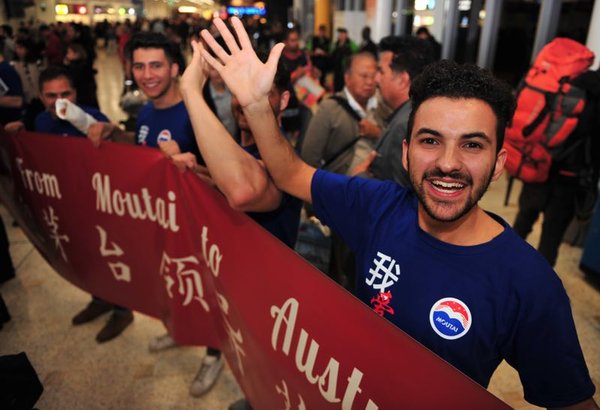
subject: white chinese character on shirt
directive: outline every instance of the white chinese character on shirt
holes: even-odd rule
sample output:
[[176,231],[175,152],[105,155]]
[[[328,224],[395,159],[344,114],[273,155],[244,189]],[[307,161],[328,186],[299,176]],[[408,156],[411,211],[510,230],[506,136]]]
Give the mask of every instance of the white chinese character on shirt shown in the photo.
[[374,289],[382,292],[386,292],[386,289],[398,281],[398,277],[400,276],[400,267],[394,259],[380,252],[377,252],[377,257],[373,261],[375,268],[368,269],[372,277],[365,279],[366,283]]

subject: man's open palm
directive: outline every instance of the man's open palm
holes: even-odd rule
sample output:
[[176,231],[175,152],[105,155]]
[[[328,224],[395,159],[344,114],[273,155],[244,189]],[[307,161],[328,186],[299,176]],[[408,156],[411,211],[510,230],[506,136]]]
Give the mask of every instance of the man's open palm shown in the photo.
[[242,107],[246,107],[260,100],[269,94],[277,68],[277,64],[284,46],[281,42],[274,46],[266,63],[262,63],[254,51],[250,40],[241,22],[237,17],[233,17],[231,21],[239,42],[239,46],[231,32],[222,20],[217,18],[213,21],[215,25],[229,49],[229,53],[224,50],[207,30],[203,30],[201,34],[207,45],[218,58],[214,58],[207,50],[201,50],[205,60],[221,75],[227,86],[236,97]]

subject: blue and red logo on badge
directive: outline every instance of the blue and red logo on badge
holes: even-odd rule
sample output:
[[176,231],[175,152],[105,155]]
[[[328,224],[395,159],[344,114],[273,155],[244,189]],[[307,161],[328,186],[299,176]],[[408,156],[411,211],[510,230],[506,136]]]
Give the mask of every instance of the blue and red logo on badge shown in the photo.
[[164,129],[158,134],[157,141],[159,142],[163,142],[170,141],[172,138],[171,133],[168,129]]
[[445,339],[452,340],[457,339],[465,335],[470,329],[472,322],[472,317],[469,309],[465,303],[458,299],[450,297],[446,297],[435,302],[430,312],[430,322],[433,329],[439,336]]

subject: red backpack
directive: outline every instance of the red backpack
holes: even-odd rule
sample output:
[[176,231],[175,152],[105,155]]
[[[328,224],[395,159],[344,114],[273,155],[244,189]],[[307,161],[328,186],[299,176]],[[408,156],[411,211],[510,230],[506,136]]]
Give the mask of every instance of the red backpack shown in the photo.
[[511,123],[506,130],[504,147],[508,153],[505,167],[510,175],[528,183],[543,182],[547,180],[553,157],[557,159],[562,144],[576,127],[578,122],[578,117],[585,107],[585,91],[572,85],[570,81],[586,71],[593,63],[594,53],[582,44],[567,38],[556,38],[541,50],[517,91],[517,107]]

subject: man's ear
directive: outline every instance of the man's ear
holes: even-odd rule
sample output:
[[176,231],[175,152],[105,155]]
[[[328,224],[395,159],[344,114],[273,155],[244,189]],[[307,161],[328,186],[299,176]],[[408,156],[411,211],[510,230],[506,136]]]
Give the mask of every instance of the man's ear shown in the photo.
[[398,80],[402,82],[402,87],[409,91],[411,84],[410,73],[409,75],[408,71],[403,71],[399,73],[398,74]]
[[504,170],[504,166],[508,155],[506,149],[502,148],[501,148],[496,157],[495,165],[492,177],[492,181],[496,181],[502,174]]
[[280,113],[284,111],[287,107],[291,96],[290,92],[287,90],[280,94],[279,111]]
[[176,78],[179,74],[179,64],[175,62],[171,64],[171,73],[170,73],[172,78]]
[[409,145],[406,139],[404,139],[402,143],[402,163],[403,167],[407,172],[408,170],[408,153]]

